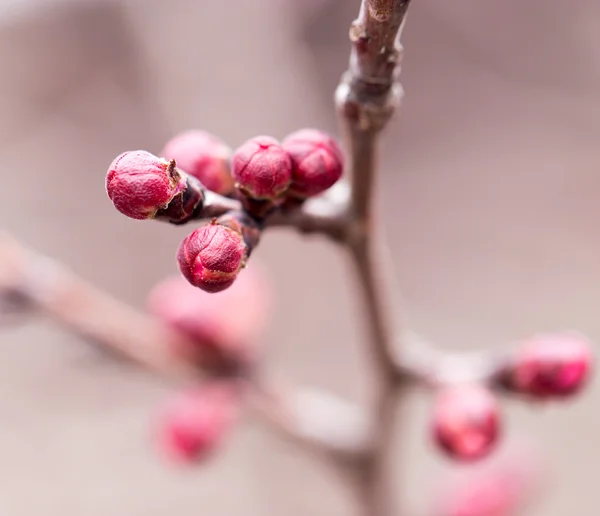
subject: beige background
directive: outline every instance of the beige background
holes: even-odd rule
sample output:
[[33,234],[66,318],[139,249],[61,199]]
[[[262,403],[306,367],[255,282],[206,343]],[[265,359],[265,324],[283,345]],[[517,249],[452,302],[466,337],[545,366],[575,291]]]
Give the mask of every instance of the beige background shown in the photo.
[[[405,35],[405,105],[386,136],[381,207],[413,328],[449,347],[498,346],[534,331],[576,328],[600,339],[600,171],[600,4],[595,0],[476,0],[416,0]],[[298,126],[313,125],[336,131],[330,95],[347,59],[347,26],[356,11],[358,0],[204,2],[152,0],[125,4],[83,2],[42,9],[30,16],[0,18],[0,154],[3,169],[0,201],[2,224],[26,242],[58,258],[119,297],[141,306],[146,292],[157,279],[174,271],[174,250],[187,229],[127,221],[112,209],[103,188],[104,171],[117,152],[141,147],[158,152],[164,140],[177,130],[200,125],[236,144],[259,132],[281,137]],[[149,449],[149,429],[154,407],[166,394],[154,380],[107,361],[47,321],[1,332],[0,388],[0,516],[91,516],[236,515],[347,515],[352,506],[341,487],[309,459],[250,423],[241,428],[223,454],[212,465],[187,472],[169,469]],[[296,380],[328,388],[360,402],[366,398],[367,378],[355,304],[345,264],[326,243],[289,234],[270,234],[256,255],[271,269],[278,302],[268,336],[271,365]],[[507,437],[527,436],[543,451],[545,490],[527,514],[549,516],[598,516],[599,392],[596,384],[574,405],[532,409],[520,404],[507,405]],[[440,470],[446,467],[425,440],[426,399],[412,400],[412,418],[402,422],[404,444],[398,451],[399,486],[416,514],[422,514]]]

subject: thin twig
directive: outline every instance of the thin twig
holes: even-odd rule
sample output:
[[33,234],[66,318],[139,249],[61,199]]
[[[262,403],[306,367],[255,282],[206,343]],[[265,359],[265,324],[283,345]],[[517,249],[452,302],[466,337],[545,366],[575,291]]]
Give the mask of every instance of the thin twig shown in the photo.
[[198,214],[196,218],[203,219],[207,219],[223,215],[230,211],[237,211],[241,209],[241,202],[237,200],[228,198],[215,193],[207,189],[206,188],[204,195],[204,203],[202,211]]
[[337,184],[324,195],[319,197],[310,199],[301,204],[290,209],[275,212],[265,220],[265,227],[289,227],[297,229],[300,233],[309,234],[318,233],[328,237],[334,241],[343,242],[348,240],[347,230],[348,226],[348,212],[350,188],[346,180]]
[[318,455],[331,458],[331,462],[339,466],[344,466],[358,460],[369,445],[368,440],[370,436],[369,421],[365,414],[356,406],[327,392],[305,388],[294,388],[280,380],[275,382],[273,378],[260,378],[253,382],[256,397],[254,405],[262,414],[264,419],[271,421],[285,436],[303,444]]

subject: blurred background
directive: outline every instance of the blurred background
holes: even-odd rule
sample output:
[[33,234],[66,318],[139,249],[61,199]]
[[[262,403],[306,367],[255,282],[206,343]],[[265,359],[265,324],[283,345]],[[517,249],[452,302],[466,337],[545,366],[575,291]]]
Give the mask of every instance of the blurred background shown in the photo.
[[[458,0],[414,0],[403,40],[406,52],[403,65],[404,105],[385,136],[381,196],[382,221],[390,242],[412,328],[448,348],[498,347],[536,331],[576,329],[600,340],[600,144],[600,2],[592,0]],[[281,137],[298,127],[313,126],[337,132],[331,94],[348,60],[347,28],[357,12],[359,0],[266,0],[218,2],[198,1],[0,0],[0,156],[3,165],[0,210],[2,225],[26,243],[65,262],[78,273],[140,308],[151,285],[176,270],[174,251],[189,229],[129,221],[114,210],[104,191],[104,174],[114,155],[137,147],[159,152],[166,139],[179,130],[198,127],[212,131],[234,146],[259,133]],[[342,487],[308,457],[249,422],[211,465],[187,471],[166,466],[150,447],[149,430],[155,407],[169,392],[153,378],[109,362],[46,320],[1,333],[0,514],[61,516],[266,515],[347,515],[353,505]],[[365,402],[369,378],[360,330],[360,306],[354,301],[347,265],[325,241],[274,231],[264,239],[256,255],[270,270],[277,302],[268,335],[269,365],[298,382],[327,388],[358,402]],[[506,403],[507,440],[529,439],[542,451],[545,474],[542,491],[526,514],[548,516],[597,516],[600,499],[595,478],[600,451],[593,443],[600,432],[600,392],[597,382],[575,403],[546,407]],[[419,515],[432,499],[434,482],[449,466],[428,444],[426,429],[428,398],[414,397],[397,443],[398,492]]]

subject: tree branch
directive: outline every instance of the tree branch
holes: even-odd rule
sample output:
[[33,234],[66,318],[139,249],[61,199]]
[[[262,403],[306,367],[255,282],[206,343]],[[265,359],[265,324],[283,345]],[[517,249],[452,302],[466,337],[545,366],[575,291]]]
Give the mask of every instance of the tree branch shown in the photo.
[[390,516],[394,513],[386,460],[390,454],[397,401],[402,395],[395,390],[402,388],[407,378],[400,371],[395,353],[395,331],[392,326],[392,312],[396,317],[398,312],[391,307],[383,289],[387,280],[393,277],[393,272],[383,268],[388,264],[381,263],[387,252],[374,221],[374,213],[379,135],[391,117],[400,101],[402,90],[398,80],[401,51],[399,38],[409,4],[408,0],[362,0],[359,15],[350,28],[352,47],[349,66],[336,91],[336,102],[351,164],[351,187],[349,240],[351,255],[363,300],[368,336],[378,377],[374,414],[373,449],[362,470],[364,507],[367,516]]
[[342,121],[342,127],[346,137],[352,165],[352,210],[358,220],[365,221],[371,217],[371,209],[374,202],[374,185],[373,176],[378,167],[376,161],[377,155],[378,135],[392,116],[402,96],[402,89],[398,79],[401,50],[399,38],[409,4],[409,0],[362,0],[359,16],[353,23],[350,29],[350,37],[352,48],[348,71],[344,74],[336,92],[336,102]]
[[[179,382],[199,382],[216,364],[186,355],[184,349],[199,349],[187,336],[157,319],[115,299],[93,285],[84,281],[59,263],[26,248],[6,233],[0,233],[0,299],[8,296],[9,300],[18,293],[19,298],[27,302],[26,307],[36,309],[49,315],[68,330],[75,332],[111,353],[171,380]],[[347,469],[346,462],[366,448],[368,436],[367,422],[359,409],[330,395],[297,389],[265,378],[256,379],[250,374],[248,384],[253,409],[275,429],[342,470]]]

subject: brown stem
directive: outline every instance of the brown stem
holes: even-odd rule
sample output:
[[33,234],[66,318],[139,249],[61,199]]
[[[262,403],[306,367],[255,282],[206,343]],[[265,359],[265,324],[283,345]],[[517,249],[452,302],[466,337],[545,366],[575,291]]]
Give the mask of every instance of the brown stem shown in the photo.
[[205,196],[204,205],[202,211],[197,215],[196,219],[208,219],[221,216],[230,211],[236,211],[241,209],[241,204],[238,200],[227,198],[209,190],[205,190]]
[[352,165],[352,211],[358,219],[363,221],[370,217],[370,211],[374,201],[373,190],[373,176],[376,170],[374,165],[378,135],[388,122],[400,101],[402,90],[397,78],[401,56],[399,37],[409,3],[409,0],[363,0],[358,18],[353,22],[350,31],[352,47],[348,71],[344,74],[336,92],[336,102],[341,116],[343,129],[348,142],[348,148]]
[[391,313],[398,314],[390,307],[384,289],[386,283],[393,273],[384,269],[385,245],[380,239],[374,221],[375,187],[379,136],[397,107],[403,90],[397,81],[401,51],[399,37],[409,3],[409,0],[362,0],[358,18],[353,23],[350,30],[352,48],[348,70],[343,76],[336,92],[336,101],[351,163],[351,186],[349,244],[363,302],[369,340],[378,376],[374,415],[373,447],[362,468],[364,512],[369,516],[391,516],[394,512],[389,481],[387,459],[390,454],[397,400],[403,397],[399,391],[404,385],[406,378],[398,364],[394,349],[396,334],[391,323]]
[[349,191],[346,183],[340,183],[326,195],[308,200],[301,204],[288,209],[274,212],[265,222],[266,227],[292,227],[305,234],[322,234],[337,242],[347,241]]

